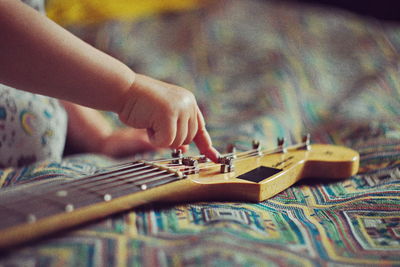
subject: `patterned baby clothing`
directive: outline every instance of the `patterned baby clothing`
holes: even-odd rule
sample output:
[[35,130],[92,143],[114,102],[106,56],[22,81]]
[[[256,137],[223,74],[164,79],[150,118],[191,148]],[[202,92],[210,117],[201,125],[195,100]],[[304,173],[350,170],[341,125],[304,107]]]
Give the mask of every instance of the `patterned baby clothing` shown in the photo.
[[[44,96],[18,90],[0,83],[0,168],[21,166],[45,159],[60,160],[63,153],[65,143],[67,127],[67,116],[65,111],[58,101],[58,100]],[[44,14],[44,3],[40,0],[25,0],[23,1]]]

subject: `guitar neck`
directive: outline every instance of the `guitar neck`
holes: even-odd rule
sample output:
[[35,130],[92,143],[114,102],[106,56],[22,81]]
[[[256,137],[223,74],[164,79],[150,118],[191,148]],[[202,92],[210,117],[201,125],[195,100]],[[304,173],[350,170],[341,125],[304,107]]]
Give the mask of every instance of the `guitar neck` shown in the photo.
[[268,151],[261,151],[257,146],[252,150],[240,153],[230,153],[221,158],[218,164],[206,161],[202,158],[184,158],[180,155],[175,159],[147,162],[141,161],[128,163],[108,168],[95,174],[72,180],[27,185],[0,191],[0,250],[64,229],[152,202],[167,202],[202,200],[243,200],[256,202],[265,200],[279,193],[305,177],[315,177],[331,179],[342,179],[357,173],[360,158],[357,152],[348,148],[329,145],[316,145],[300,144],[289,149],[281,147]]
[[122,168],[88,176],[75,180],[36,184],[3,190],[0,195],[0,250],[53,232],[130,209],[138,206],[167,199],[181,199],[197,186],[180,173],[152,164],[144,162],[134,162]]

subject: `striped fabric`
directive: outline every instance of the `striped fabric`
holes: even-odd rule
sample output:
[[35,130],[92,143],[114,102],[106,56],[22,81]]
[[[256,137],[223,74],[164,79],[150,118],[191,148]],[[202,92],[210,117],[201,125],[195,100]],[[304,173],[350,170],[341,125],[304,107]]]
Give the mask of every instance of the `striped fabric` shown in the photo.
[[[275,2],[246,0],[242,1],[219,1],[204,9],[167,16],[160,15],[133,22],[112,21],[97,27],[72,29],[78,34],[92,40],[93,44],[119,57],[137,71],[179,84],[194,91],[207,119],[207,125],[217,147],[222,150],[231,142],[248,149],[252,139],[259,139],[265,147],[275,146],[275,137],[284,136],[292,143],[297,142],[303,133],[310,132],[313,142],[342,144],[358,150],[361,156],[361,165],[359,174],[343,181],[331,182],[319,180],[301,182],[263,203],[219,202],[155,205],[117,215],[37,243],[14,250],[0,259],[0,266],[30,265],[53,266],[363,266],[400,266],[400,260],[400,25],[384,23],[337,10]],[[103,157],[82,155],[59,163],[45,162],[17,170],[11,169],[3,170],[0,177],[3,187],[34,180],[76,176],[97,167],[112,163]]]

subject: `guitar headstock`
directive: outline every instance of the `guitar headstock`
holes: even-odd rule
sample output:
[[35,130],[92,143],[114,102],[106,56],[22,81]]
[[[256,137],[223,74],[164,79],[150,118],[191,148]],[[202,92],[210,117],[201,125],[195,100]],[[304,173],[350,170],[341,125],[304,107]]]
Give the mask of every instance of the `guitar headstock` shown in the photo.
[[190,170],[187,178],[198,185],[196,192],[193,192],[193,198],[197,194],[201,195],[200,199],[241,200],[254,201],[258,202],[267,199],[284,190],[303,178],[343,179],[356,174],[359,164],[359,155],[355,150],[340,146],[324,144],[316,144],[310,145],[309,143],[285,148],[283,145],[283,140],[279,140],[277,149],[267,151],[262,151],[257,143],[253,144],[253,150],[239,153],[235,152],[227,154],[227,156],[222,157],[219,164],[208,162],[201,162],[194,167],[189,167],[185,170]]

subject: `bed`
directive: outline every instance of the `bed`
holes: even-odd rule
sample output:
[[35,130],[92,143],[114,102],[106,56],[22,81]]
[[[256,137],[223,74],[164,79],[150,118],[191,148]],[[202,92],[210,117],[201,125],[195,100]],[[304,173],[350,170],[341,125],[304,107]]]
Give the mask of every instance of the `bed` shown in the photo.
[[[113,215],[4,252],[0,259],[0,266],[361,266],[400,266],[400,23],[381,21],[342,10],[313,5],[273,1],[246,0],[242,1],[214,1],[200,8],[177,12],[164,12],[134,19],[109,19],[101,23],[70,26],[70,30],[97,47],[119,58],[138,72],[180,85],[193,91],[206,118],[207,125],[216,147],[223,152],[229,144],[235,144],[238,149],[250,149],[254,140],[260,140],[262,147],[275,148],[277,137],[284,137],[289,144],[297,144],[305,133],[311,134],[311,142],[346,146],[360,152],[360,167],[358,173],[345,180],[335,181],[319,179],[302,181],[273,197],[259,203],[239,201],[156,203]],[[68,155],[61,161],[40,162],[18,169],[8,168],[0,171],[1,187],[28,185],[34,181],[57,179],[74,179],[118,162],[100,155]],[[164,155],[140,155],[145,158],[156,158]],[[197,153],[193,146],[189,153]],[[107,114],[114,121],[113,115]]]

